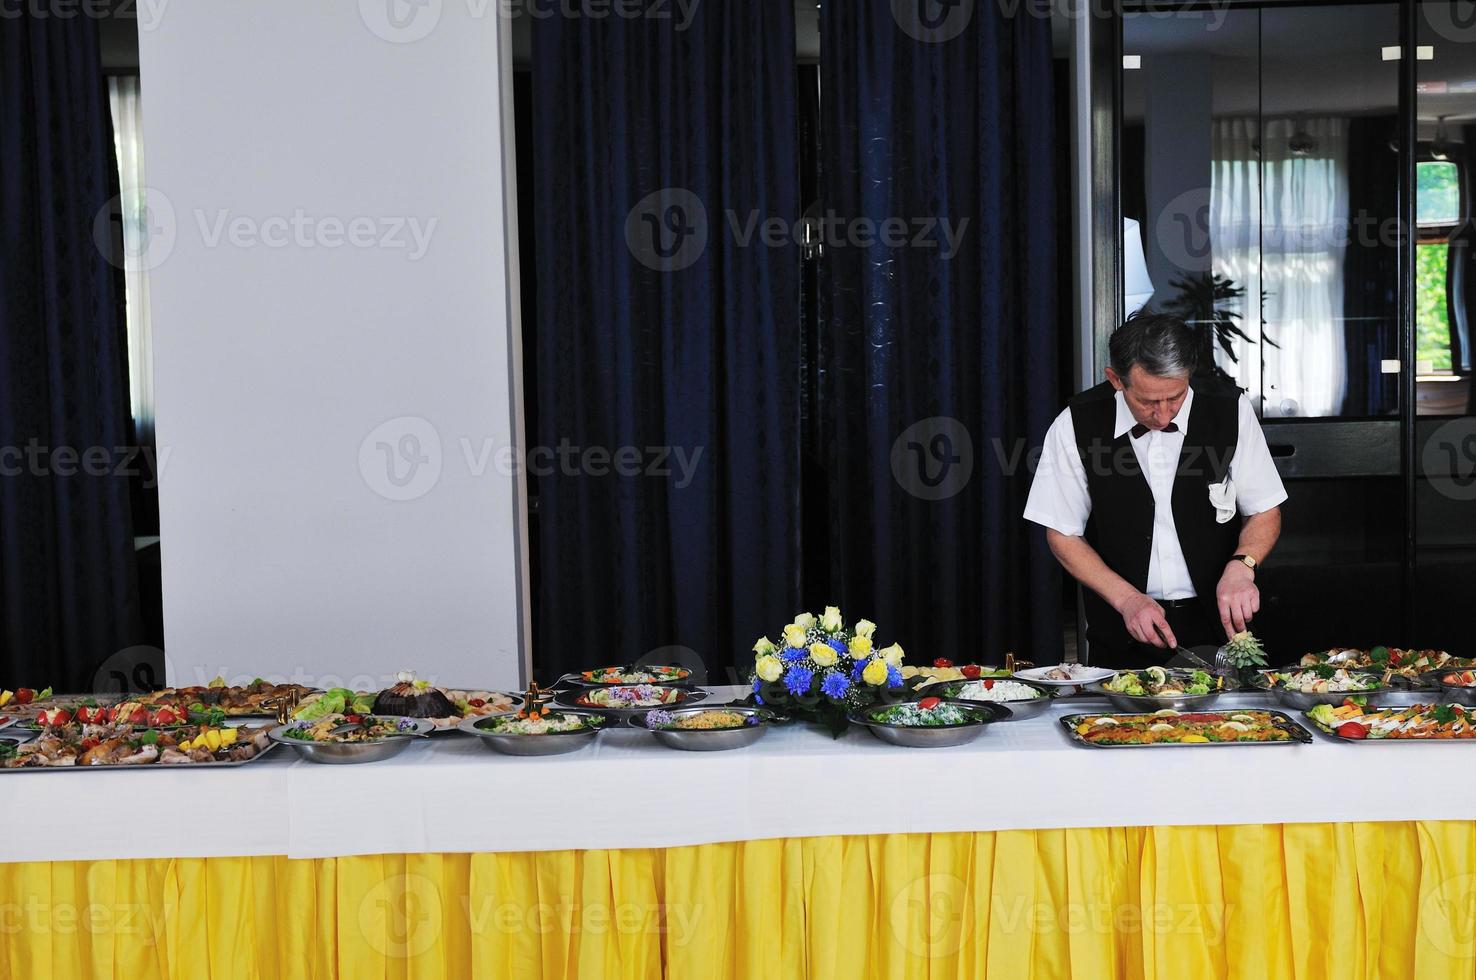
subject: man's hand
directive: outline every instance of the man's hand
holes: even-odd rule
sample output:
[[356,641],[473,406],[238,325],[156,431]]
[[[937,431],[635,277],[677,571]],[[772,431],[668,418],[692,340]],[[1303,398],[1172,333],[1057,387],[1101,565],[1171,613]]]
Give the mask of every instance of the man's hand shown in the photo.
[[1142,593],[1134,592],[1118,605],[1118,610],[1130,635],[1139,642],[1173,650],[1178,644],[1161,606],[1152,598]]
[[1259,591],[1254,582],[1254,572],[1240,561],[1233,560],[1228,563],[1216,590],[1216,597],[1222,624],[1228,639],[1244,630],[1260,607]]

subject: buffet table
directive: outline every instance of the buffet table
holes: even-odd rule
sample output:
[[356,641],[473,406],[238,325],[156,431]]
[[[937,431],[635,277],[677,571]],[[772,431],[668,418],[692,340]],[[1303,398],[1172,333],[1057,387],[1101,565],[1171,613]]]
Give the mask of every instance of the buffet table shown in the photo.
[[[1467,744],[1333,744],[1162,750],[1097,750],[1070,744],[1055,717],[1104,705],[1076,699],[1037,718],[992,726],[972,745],[933,751],[889,747],[856,728],[838,740],[804,724],[774,730],[749,749],[723,753],[674,753],[639,731],[610,731],[581,753],[544,759],[502,757],[459,735],[418,742],[386,763],[337,767],[301,763],[283,749],[238,770],[10,774],[0,808],[7,829],[0,867],[0,977],[263,977],[985,977],[1473,977],[1476,961],[1476,785],[1444,775],[1469,767]],[[1229,696],[1221,703],[1266,705],[1259,697]]]

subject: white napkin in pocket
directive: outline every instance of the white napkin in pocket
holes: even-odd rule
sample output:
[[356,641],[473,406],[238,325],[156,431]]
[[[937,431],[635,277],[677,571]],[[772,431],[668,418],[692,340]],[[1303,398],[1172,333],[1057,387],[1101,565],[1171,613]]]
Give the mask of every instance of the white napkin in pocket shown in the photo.
[[1235,487],[1232,479],[1227,476],[1225,480],[1219,483],[1210,484],[1208,488],[1210,502],[1215,507],[1217,523],[1227,523],[1235,517],[1237,512]]

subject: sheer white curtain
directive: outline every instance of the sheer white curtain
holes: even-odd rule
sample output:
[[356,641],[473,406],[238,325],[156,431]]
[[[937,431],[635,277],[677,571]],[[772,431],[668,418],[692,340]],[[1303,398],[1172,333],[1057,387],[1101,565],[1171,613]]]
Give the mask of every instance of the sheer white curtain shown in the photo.
[[[1264,416],[1330,416],[1339,412],[1347,382],[1343,332],[1344,260],[1350,225],[1347,174],[1348,120],[1341,118],[1266,119],[1259,127],[1254,119],[1222,119],[1215,122],[1210,219],[1216,270],[1246,288],[1240,321],[1253,342],[1237,341],[1238,369],[1225,365],[1252,394],[1262,396]],[[1279,346],[1264,344],[1267,336]]]
[[147,252],[148,217],[143,150],[143,136],[139,78],[135,76],[114,76],[109,79],[111,108],[120,180],[120,198],[124,247],[130,392],[131,409],[141,444],[152,444],[154,425],[153,367],[147,271],[142,264]]

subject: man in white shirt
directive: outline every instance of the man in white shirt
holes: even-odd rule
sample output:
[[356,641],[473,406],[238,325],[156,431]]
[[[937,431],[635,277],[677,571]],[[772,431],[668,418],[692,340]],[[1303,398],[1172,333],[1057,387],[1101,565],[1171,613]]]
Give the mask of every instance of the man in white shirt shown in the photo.
[[1215,380],[1194,378],[1199,342],[1181,319],[1161,314],[1136,314],[1111,335],[1107,381],[1075,397],[1049,429],[1024,516],[1046,527],[1049,546],[1064,568],[1085,587],[1090,663],[1133,668],[1166,661],[1174,647],[1219,643],[1245,627],[1261,606],[1255,571],[1275,547],[1281,528],[1280,505],[1287,497],[1251,404],[1240,391]]

